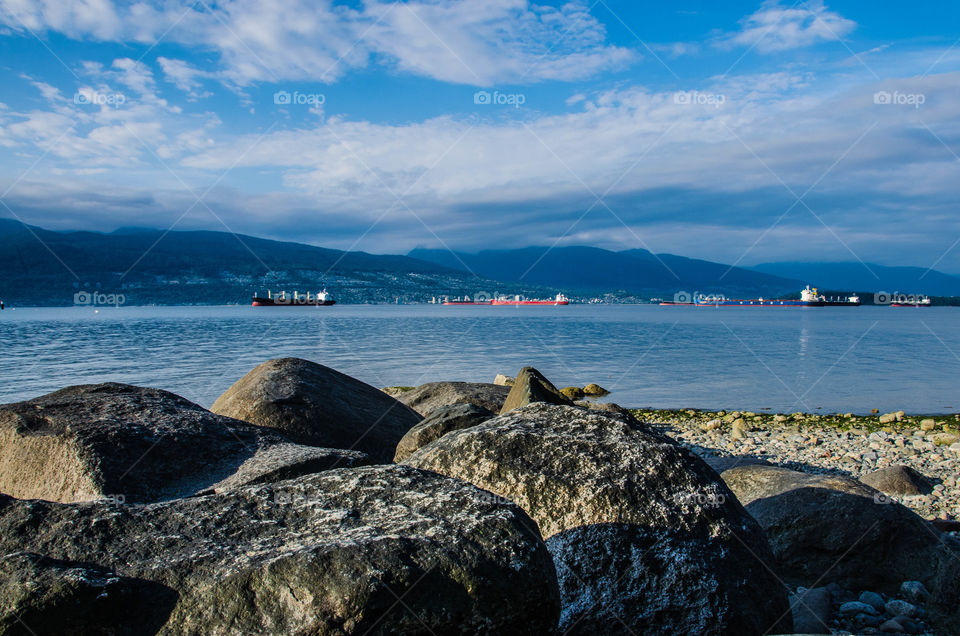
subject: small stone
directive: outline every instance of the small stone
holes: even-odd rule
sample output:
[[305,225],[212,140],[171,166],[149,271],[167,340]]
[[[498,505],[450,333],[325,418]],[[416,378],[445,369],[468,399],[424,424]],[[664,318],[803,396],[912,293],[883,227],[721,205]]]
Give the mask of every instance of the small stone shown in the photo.
[[882,618],[864,613],[860,613],[862,614],[857,614],[854,618],[855,621],[865,626],[872,627],[876,627],[880,625],[882,621]]
[[882,623],[879,627],[880,631],[886,633],[903,633],[904,631],[903,626],[897,621],[892,619]]
[[925,601],[930,597],[930,593],[921,581],[904,581],[900,587],[900,594],[913,603],[921,603]]
[[745,433],[749,429],[744,422],[743,418],[738,418],[733,422],[730,436],[732,440],[744,439]]
[[879,421],[880,424],[888,424],[897,421],[897,415],[894,413],[888,413],[880,416]]
[[712,419],[704,424],[701,428],[705,431],[710,431],[714,430],[718,428],[722,425],[722,421],[719,419]]
[[568,386],[560,389],[560,393],[572,400],[577,400],[583,398],[585,394],[582,388],[573,386]]
[[497,374],[494,380],[494,384],[500,386],[512,386],[515,382],[515,378],[507,376],[503,374]]
[[921,430],[926,431],[930,431],[934,429],[936,425],[936,421],[930,418],[922,419],[920,423]]
[[885,604],[886,612],[894,616],[901,616],[914,617],[917,613],[917,607],[909,602],[897,599],[889,601]]
[[859,602],[865,603],[872,606],[879,612],[885,611],[885,603],[883,597],[878,593],[870,591],[864,591],[859,598]]
[[609,394],[610,392],[606,389],[594,383],[590,383],[583,387],[584,394],[590,396],[604,396]]
[[846,616],[861,614],[871,615],[875,615],[879,612],[872,605],[859,601],[850,601],[842,604],[839,609],[839,613]]
[[874,408],[869,412],[872,414],[877,414],[879,413],[879,409],[875,408]]

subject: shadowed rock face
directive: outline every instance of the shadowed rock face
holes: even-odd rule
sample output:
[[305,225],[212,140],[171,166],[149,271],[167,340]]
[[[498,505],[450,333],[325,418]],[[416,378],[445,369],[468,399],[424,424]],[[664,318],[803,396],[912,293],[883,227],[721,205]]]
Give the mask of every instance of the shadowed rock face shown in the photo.
[[421,385],[412,390],[406,392],[399,398],[401,402],[409,406],[424,416],[428,416],[438,408],[458,404],[472,404],[498,413],[510,391],[509,387],[485,383],[449,382],[434,382]]
[[[6,635],[71,634],[107,634],[128,635],[155,633],[164,623],[176,600],[177,594],[169,588],[153,582],[121,576],[110,570],[86,564],[54,560],[35,553],[19,552],[0,556],[0,632]],[[139,612],[131,612],[131,607],[139,608]]]
[[322,447],[356,450],[368,454],[374,462],[385,463],[391,461],[397,444],[406,432],[422,419],[419,415],[382,391],[323,365],[295,358],[283,358],[262,363],[248,373],[217,399],[211,410],[216,413],[280,431],[295,442]]
[[909,466],[894,465],[876,470],[861,477],[860,481],[871,487],[888,494],[897,495],[918,495],[931,493],[932,485],[926,477]]
[[842,476],[822,474],[810,474],[770,465],[751,463],[747,465],[741,465],[722,471],[721,477],[734,493],[742,504],[746,506],[759,499],[806,487],[826,489],[872,498],[878,491],[854,479]]
[[500,410],[502,414],[535,402],[542,402],[551,404],[568,405],[572,404],[572,400],[560,392],[549,380],[533,367],[524,367],[520,371],[511,390]]
[[932,607],[956,628],[960,627],[956,607],[960,597],[960,554],[941,533],[913,512],[876,490],[852,478],[827,475],[811,475],[773,466],[744,466],[725,471],[721,476],[764,529],[778,564],[778,571],[787,581],[806,586],[835,582],[848,589],[866,589],[895,593],[904,580],[920,580],[934,593]]
[[468,481],[518,503],[540,525],[557,568],[563,602],[560,630],[576,633],[620,633],[624,626],[636,633],[756,634],[789,632],[790,620],[786,591],[768,569],[773,559],[761,530],[710,468],[686,450],[628,417],[579,408],[535,403],[467,429],[451,432],[411,454],[404,463]]
[[37,498],[66,502],[122,496],[127,503],[156,501],[189,495],[232,475],[241,464],[267,447],[290,442],[275,432],[212,413],[181,397],[165,391],[114,383],[70,387],[29,401],[0,406],[0,491],[21,498]]
[[435,410],[426,418],[406,433],[398,445],[394,458],[394,462],[399,462],[421,447],[441,437],[451,431],[470,427],[494,417],[494,413],[486,409],[470,404],[459,404],[440,408]]
[[262,449],[238,466],[235,472],[225,479],[203,490],[198,494],[210,494],[244,486],[275,482],[334,469],[367,465],[372,463],[367,455],[359,452],[315,447],[289,443],[280,443]]
[[[535,523],[521,509],[463,482],[404,466],[373,466],[329,471],[295,480],[144,506],[125,506],[102,503],[66,504],[17,500],[0,495],[0,553],[30,551],[58,561],[77,563],[173,590],[176,600],[167,607],[161,634],[316,633],[549,634],[555,627],[560,607],[554,569]],[[136,617],[149,610],[149,602],[128,605],[127,614]]]

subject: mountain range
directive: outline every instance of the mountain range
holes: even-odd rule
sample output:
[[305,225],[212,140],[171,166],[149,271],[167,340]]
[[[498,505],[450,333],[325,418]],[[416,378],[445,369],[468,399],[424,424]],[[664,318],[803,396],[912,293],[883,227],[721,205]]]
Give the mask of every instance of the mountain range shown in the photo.
[[122,294],[127,304],[246,304],[253,293],[281,289],[305,291],[326,287],[342,302],[427,302],[431,297],[470,295],[482,291],[544,297],[560,291],[579,298],[605,297],[617,301],[633,301],[653,297],[669,297],[680,292],[746,297],[795,295],[808,282],[825,290],[871,292],[878,290],[960,297],[960,278],[917,267],[892,267],[855,263],[770,263],[747,268],[639,249],[616,251],[584,246],[490,250],[472,253],[417,248],[405,255],[378,255],[213,231],[166,231],[149,228],[124,228],[108,233],[84,231],[53,231],[0,218],[0,298],[11,306],[73,305],[75,295],[82,291]]
[[577,293],[620,292],[643,295],[659,295],[681,291],[737,297],[796,295],[808,283],[825,291],[873,293],[881,291],[950,296],[960,296],[960,278],[920,267],[893,267],[855,262],[827,263],[786,262],[765,264],[752,267],[735,267],[710,261],[639,249],[613,251],[592,247],[529,247],[509,250],[488,250],[472,253],[427,249],[413,249],[407,256],[502,281],[521,281],[549,287],[560,287]]
[[[255,292],[284,289],[315,292],[325,286],[342,302],[419,302],[434,295],[474,293],[480,286],[473,275],[404,256],[351,252],[214,231],[163,231],[154,229],[126,228],[109,233],[81,231],[57,232],[8,220],[0,220],[0,298],[8,305],[73,305],[75,293],[97,291],[103,294],[123,294],[126,304],[219,304],[246,303]],[[532,285],[510,284],[509,293],[537,294],[546,292]]]
[[844,262],[805,263],[800,262],[781,262],[756,265],[750,269],[774,275],[790,277],[808,281],[816,281],[819,285],[833,289],[842,289],[877,292],[882,291],[909,294],[918,293],[941,296],[960,296],[960,278],[927,268],[903,266],[897,267],[884,266],[872,263]]

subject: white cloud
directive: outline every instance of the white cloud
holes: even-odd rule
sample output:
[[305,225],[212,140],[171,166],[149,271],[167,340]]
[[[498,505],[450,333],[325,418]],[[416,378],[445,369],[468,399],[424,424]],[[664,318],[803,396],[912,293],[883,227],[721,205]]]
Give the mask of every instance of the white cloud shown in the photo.
[[[202,50],[214,50],[218,56],[216,75],[224,82],[242,87],[257,82],[296,80],[332,83],[351,70],[365,67],[375,58],[401,71],[449,82],[476,85],[512,82],[579,79],[639,59],[632,50],[606,44],[604,28],[581,3],[569,3],[558,9],[530,4],[527,0],[506,0],[390,3],[371,1],[359,10],[314,0],[227,0],[211,5],[183,0],[171,0],[158,5],[143,3],[113,5],[109,0],[85,0],[76,4],[56,0],[14,0],[0,6],[0,23],[16,30],[57,31],[74,38],[154,44],[159,38]],[[169,78],[194,92],[200,72],[168,59]]]
[[721,43],[727,46],[740,46],[753,47],[762,54],[806,47],[825,41],[837,41],[854,30],[858,24],[833,11],[829,11],[821,0],[817,0],[784,6],[777,0],[767,0],[756,12],[741,21],[741,30],[723,39]]
[[483,3],[453,2],[444,4],[431,2],[381,3],[377,9],[368,9],[368,15],[382,10],[379,22],[371,27],[371,47],[375,52],[389,56],[401,70],[456,83],[487,86],[497,82],[514,82],[546,80],[577,80],[636,60],[635,53],[628,49],[606,45],[604,28],[582,5],[570,3],[558,8],[529,5],[525,0],[491,0]]
[[158,57],[157,61],[160,65],[166,80],[173,83],[177,88],[188,94],[191,99],[203,98],[212,94],[201,89],[202,84],[200,80],[207,79],[212,79],[216,78],[216,73],[202,70],[191,65],[186,61],[162,57]]

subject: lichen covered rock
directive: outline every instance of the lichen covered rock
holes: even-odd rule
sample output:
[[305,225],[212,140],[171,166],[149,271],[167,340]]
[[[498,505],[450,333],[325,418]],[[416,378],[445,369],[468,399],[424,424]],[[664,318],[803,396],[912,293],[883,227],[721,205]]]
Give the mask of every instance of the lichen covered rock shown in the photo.
[[564,606],[560,629],[580,633],[615,633],[625,626],[636,633],[752,634],[789,632],[789,608],[786,591],[769,569],[773,559],[761,530],[709,467],[667,438],[654,433],[628,416],[536,402],[468,429],[452,432],[414,452],[404,463],[468,481],[519,504],[539,525],[556,564]]
[[[328,471],[294,480],[149,505],[127,506],[103,503],[63,504],[0,497],[0,553],[30,551],[60,562],[78,563],[173,591],[176,597],[167,606],[131,595],[128,616],[155,616],[157,606],[164,608],[158,634],[234,634],[247,633],[384,634],[404,633],[483,634],[544,634],[553,632],[560,609],[554,569],[535,523],[519,508],[463,482],[404,466],[372,466]],[[143,622],[136,633],[157,632],[156,624]],[[29,594],[16,601],[20,608],[37,600]],[[8,591],[0,604],[5,607],[14,592]]]
[[394,462],[399,462],[421,447],[441,437],[449,432],[473,426],[494,417],[494,413],[484,408],[471,404],[457,404],[436,409],[426,418],[406,433],[398,445],[394,458]]

